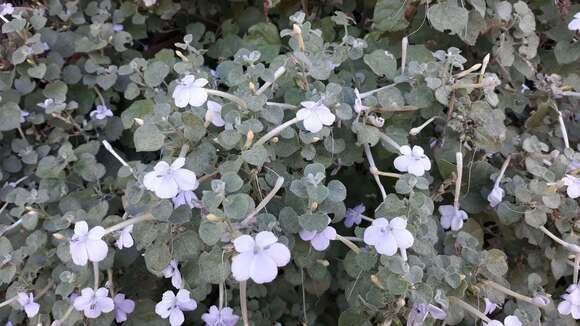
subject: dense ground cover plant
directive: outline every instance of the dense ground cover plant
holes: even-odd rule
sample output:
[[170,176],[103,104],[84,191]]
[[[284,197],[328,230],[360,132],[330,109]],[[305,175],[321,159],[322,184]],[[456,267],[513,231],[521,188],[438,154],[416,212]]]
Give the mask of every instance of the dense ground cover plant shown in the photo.
[[9,325],[108,325],[118,323],[130,325],[413,325],[575,325],[580,318],[580,255],[578,198],[580,194],[579,114],[580,90],[580,5],[567,1],[430,0],[324,1],[49,1],[1,3],[0,96],[0,288],[4,299],[0,304],[0,321]]

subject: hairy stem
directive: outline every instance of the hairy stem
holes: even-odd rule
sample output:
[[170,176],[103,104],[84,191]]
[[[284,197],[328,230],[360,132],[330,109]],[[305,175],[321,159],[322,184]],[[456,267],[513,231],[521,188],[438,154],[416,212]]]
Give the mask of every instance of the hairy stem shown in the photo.
[[418,134],[427,126],[434,121],[437,117],[432,117],[419,126],[411,129],[409,132],[410,135],[414,136]]
[[519,300],[524,301],[531,304],[536,305],[531,297],[526,296],[516,292],[499,284],[490,280],[484,280],[483,284],[492,288],[507,295],[511,296]]
[[336,237],[336,239],[344,244],[350,249],[357,254],[361,252],[360,248],[350,240],[342,236],[337,234]]
[[511,154],[510,154],[503,163],[500,171],[496,180],[494,184],[494,187],[498,187],[500,184],[500,183],[504,176],[508,166],[509,166],[511,159]]

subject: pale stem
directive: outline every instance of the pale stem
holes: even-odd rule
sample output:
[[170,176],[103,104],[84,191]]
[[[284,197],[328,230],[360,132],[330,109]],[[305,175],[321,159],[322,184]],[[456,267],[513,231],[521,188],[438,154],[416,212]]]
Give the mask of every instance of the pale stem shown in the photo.
[[256,92],[257,95],[261,95],[263,93],[279,78],[286,72],[286,68],[284,66],[280,66],[274,73],[274,77],[273,81],[266,81]]
[[474,307],[467,303],[456,297],[449,297],[449,301],[455,303],[460,306],[460,307],[474,316],[480,319],[486,323],[490,323],[491,319],[489,318],[483,313]]
[[58,320],[56,320],[50,325],[53,326],[61,326],[66,320],[74,310],[74,306],[72,305],[70,305],[63,316],[63,317]]
[[94,291],[98,291],[97,290],[99,287],[99,266],[98,262],[93,262],[94,278]]
[[106,106],[106,103],[104,98],[102,94],[99,90],[98,87],[94,86],[96,87],[93,87],[93,88],[98,96],[100,100],[102,105],[105,106]]
[[111,268],[107,269],[107,286],[109,289],[111,293],[111,296],[114,297],[115,295],[115,291],[113,277],[113,272]]
[[399,84],[397,83],[393,83],[373,90],[362,93],[360,93],[360,98],[363,99],[378,92],[391,88]]
[[368,221],[372,223],[374,220],[375,219],[365,216],[366,215],[361,215],[361,218],[364,220]]
[[356,237],[346,236],[342,236],[342,238],[348,240],[352,242],[364,242],[364,240],[360,238]]
[[563,118],[562,114],[559,110],[558,113],[558,118],[561,131],[563,139],[565,146],[565,148],[570,148],[569,140],[568,135],[565,124]]
[[476,88],[481,88],[485,86],[483,83],[461,83],[459,84],[455,84],[451,87],[454,89],[461,89],[465,88],[466,89],[471,88],[475,89]]
[[244,326],[249,326],[248,314],[247,303],[247,297],[246,293],[247,287],[247,283],[246,281],[242,281],[239,285],[240,297],[240,307]]
[[285,103],[271,102],[266,102],[266,105],[269,106],[279,107],[285,109],[297,109],[298,107],[294,105]]
[[539,229],[549,237],[559,244],[563,246],[563,247],[576,254],[580,254],[580,247],[574,244],[565,241],[561,239],[548,230],[543,226],[540,226]]
[[0,207],[0,214],[4,211],[9,204],[10,203],[6,202],[1,206],[3,207]]
[[223,308],[224,300],[224,294],[225,290],[224,288],[224,284],[225,283],[221,282],[219,284],[219,309],[221,310]]
[[126,227],[127,226],[136,224],[145,221],[153,220],[154,219],[153,215],[152,215],[148,213],[147,214],[141,215],[124,221],[114,225],[105,229],[105,231],[104,235],[106,235],[122,229]]
[[503,163],[501,169],[497,178],[495,182],[494,187],[498,187],[499,186],[501,181],[503,178],[508,166],[509,166],[511,159],[511,155],[512,154],[508,155],[506,159]]
[[11,298],[6,300],[5,301],[0,303],[0,308],[10,304],[15,301],[17,300],[17,296],[15,296]]
[[573,280],[574,284],[578,284],[579,275],[580,263],[580,253],[576,253],[575,255],[574,266]]
[[186,156],[188,151],[189,151],[189,146],[188,144],[184,144],[181,148],[179,155],[180,158],[182,158]]
[[436,117],[432,117],[419,126],[411,129],[409,132],[410,135],[414,136],[420,133],[422,130],[436,119]]
[[376,167],[372,153],[369,145],[364,143],[363,147],[368,160],[370,165],[369,169],[376,183],[380,190],[383,200],[383,202],[386,198],[386,192],[384,188],[378,175],[378,174],[372,172],[375,171],[379,171]]
[[[48,291],[53,285],[54,284],[52,280],[50,280],[46,286],[39,292],[34,296],[35,298],[35,300],[37,300],[46,294]],[[11,298],[6,300],[5,301],[0,303],[0,308],[8,305],[17,300],[18,296],[15,296]]]
[[241,223],[242,226],[247,226],[255,221],[255,217],[260,211],[266,207],[266,206],[272,199],[281,188],[284,182],[284,178],[280,176],[277,179],[275,184],[272,189],[264,198],[258,205]]
[[478,63],[474,65],[468,69],[458,73],[454,76],[457,80],[458,79],[462,78],[479,69],[482,65]]
[[359,253],[361,252],[360,248],[350,240],[342,236],[337,234],[335,239],[341,242],[354,252],[358,254]]
[[121,164],[129,169],[132,174],[134,174],[134,170],[112,147],[112,146],[107,140],[103,140],[102,143],[106,150],[114,156]]
[[462,181],[463,167],[463,156],[461,152],[457,152],[456,154],[457,172],[457,176],[455,185],[455,189],[454,206],[456,210],[459,210],[459,203],[461,188]]
[[538,306],[540,305],[535,304],[533,298],[523,295],[505,287],[495,282],[488,280],[484,280],[483,283],[488,286],[496,290],[505,294],[513,297],[517,299]]
[[[0,231],[0,236],[1,236],[6,233],[15,228],[22,223],[22,218],[21,218],[15,222],[7,227],[3,230]],[[7,205],[6,203],[5,205]],[[1,214],[1,210],[0,212]]]
[[300,51],[304,52],[305,50],[305,45],[301,29],[299,25],[295,24],[293,26],[293,30],[296,35],[297,40]]
[[302,120],[297,117],[294,118],[278,126],[263,136],[257,141],[256,141],[255,145],[262,145],[264,144],[272,138],[277,135],[285,129],[294,124]]
[[411,112],[419,110],[419,108],[415,106],[400,106],[402,107],[380,108],[373,108],[372,111],[375,112],[383,112],[387,113],[394,112]]
[[211,89],[205,89],[205,90],[209,96],[210,95],[218,96],[236,103],[237,104],[243,109],[247,109],[247,105],[245,101],[239,97],[229,93],[217,90]]
[[406,249],[402,248],[400,248],[401,256],[403,260],[403,261],[407,261],[408,259]]
[[482,68],[480,71],[478,83],[480,84],[483,82],[485,71],[486,73],[487,66],[489,62],[490,58],[490,54],[488,53],[484,58],[482,64]]
[[375,168],[373,170],[371,167],[371,173],[373,174],[377,174],[377,175],[389,177],[394,178],[399,178],[403,175],[397,173],[389,172],[384,172],[379,170]]
[[408,49],[408,38],[406,35],[402,40],[402,46],[401,65],[401,74],[404,74],[406,69],[407,47]]
[[562,92],[563,97],[564,96],[579,97],[580,97],[580,92],[566,91]]
[[379,131],[379,134],[380,138],[396,149],[399,150],[401,146],[395,141],[390,137],[383,133]]

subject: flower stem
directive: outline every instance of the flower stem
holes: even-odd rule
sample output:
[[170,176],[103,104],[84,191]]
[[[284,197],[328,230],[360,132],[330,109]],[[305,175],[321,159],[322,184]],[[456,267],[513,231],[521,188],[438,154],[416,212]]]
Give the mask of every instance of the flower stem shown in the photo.
[[576,254],[580,254],[580,247],[577,245],[568,242],[561,239],[548,230],[543,226],[540,226],[539,229],[549,237],[553,239],[554,241],[563,246],[563,247]]
[[155,218],[149,213],[147,213],[124,221],[105,229],[105,231],[104,235],[106,235],[122,229],[127,226],[136,224],[145,221],[153,220]]
[[501,181],[503,178],[508,166],[509,166],[511,159],[511,155],[512,154],[508,155],[506,159],[503,163],[501,169],[497,178],[494,184],[494,187],[498,187],[499,186]]
[[411,129],[409,132],[409,134],[413,136],[417,135],[427,126],[437,118],[435,115],[434,117],[432,117],[425,122],[419,126]]
[[459,210],[459,203],[461,188],[462,181],[463,167],[463,156],[461,152],[457,152],[456,154],[457,172],[457,176],[455,184],[455,189],[454,206],[456,210]]
[[376,93],[393,87],[399,84],[397,83],[393,83],[373,90],[362,93],[360,93],[360,98],[363,99]]
[[406,68],[406,63],[408,44],[409,44],[407,35],[406,37],[403,37],[401,45],[402,46],[401,63],[401,74],[404,75]]
[[271,102],[266,102],[266,105],[269,106],[279,107],[283,109],[297,109],[298,107],[294,105],[285,103]]
[[278,126],[263,136],[257,141],[256,141],[255,145],[262,145],[272,138],[277,135],[285,129],[290,126],[302,120],[297,117],[294,118]]
[[346,236],[342,236],[342,238],[353,242],[364,242],[364,240],[360,238],[356,237]]
[[379,131],[379,134],[380,138],[396,149],[399,150],[401,146],[394,140],[393,139],[382,132]]
[[358,246],[348,239],[342,236],[337,234],[335,239],[341,242],[351,249],[353,252],[357,253],[357,254],[361,252],[360,248]]
[[224,293],[225,291],[224,286],[225,288],[224,282],[220,282],[219,285],[219,309],[221,310],[223,309],[224,301]]
[[578,284],[579,275],[580,263],[580,253],[576,253],[575,256],[574,263],[574,267],[573,280],[574,284]]
[[51,325],[52,326],[60,326],[63,324],[73,311],[74,310],[74,306],[72,305],[70,305],[63,316],[59,319],[54,321]]
[[243,281],[239,283],[240,299],[240,307],[244,326],[249,326],[248,314],[247,303],[247,293],[246,295],[247,289],[247,281]]
[[376,175],[389,177],[394,178],[399,178],[403,175],[396,173],[391,172],[387,172],[379,171],[376,167],[370,171],[372,174],[376,174]]
[[267,81],[256,91],[256,95],[260,95],[266,91],[272,84],[286,72],[286,68],[284,66],[280,66],[274,73],[274,77],[273,81]]
[[565,124],[563,118],[562,114],[559,110],[558,113],[558,118],[561,131],[563,140],[565,145],[565,148],[570,148],[570,145],[568,135]]
[[94,280],[94,291],[98,291],[97,290],[99,287],[99,266],[98,262],[93,262]]
[[247,104],[244,100],[239,97],[229,93],[217,90],[211,89],[205,89],[205,90],[209,96],[210,95],[218,96],[236,103],[237,104],[243,109],[247,109]]
[[102,94],[98,88],[99,87],[95,86],[93,88],[98,96],[100,100],[102,105],[105,106],[106,106],[106,103],[104,98]]
[[538,306],[538,305],[534,303],[534,300],[530,297],[523,295],[505,287],[497,283],[490,280],[486,280],[482,283],[498,291],[522,301]]
[[186,156],[188,151],[189,151],[189,146],[186,142],[186,144],[183,144],[180,151],[179,156],[181,158],[185,157]]
[[134,170],[112,147],[112,146],[107,140],[103,140],[102,143],[106,150],[110,153],[124,166],[128,168],[131,173],[135,176]]
[[11,298],[4,301],[0,303],[0,308],[10,304],[16,300],[17,298],[17,296],[15,296]]
[[242,226],[247,226],[255,222],[255,217],[271,200],[279,190],[280,190],[284,183],[284,179],[281,175],[277,179],[275,184],[270,192],[264,198],[258,205],[241,223]]
[[115,295],[115,291],[113,277],[113,271],[110,267],[108,270],[107,268],[107,287],[110,291],[111,293],[111,297],[114,297]]
[[373,176],[373,177],[379,188],[382,196],[383,202],[386,198],[386,192],[384,186],[383,186],[379,177],[378,174],[372,172],[375,171],[379,171],[376,167],[372,153],[368,144],[363,145],[365,153],[369,162],[369,170]]
[[483,81],[485,73],[486,70],[490,59],[490,53],[488,53],[484,58],[482,63],[482,67],[480,71],[478,82],[479,83],[481,84]]
[[451,296],[450,298],[449,296],[449,301],[455,303],[469,313],[485,322],[486,323],[490,323],[491,319],[489,318],[483,313],[474,307],[460,299],[456,297]]

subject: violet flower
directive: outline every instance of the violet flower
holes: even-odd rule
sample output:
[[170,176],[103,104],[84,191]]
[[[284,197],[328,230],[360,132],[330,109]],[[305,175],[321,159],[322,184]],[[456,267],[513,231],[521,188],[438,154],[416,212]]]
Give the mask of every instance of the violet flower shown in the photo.
[[218,127],[222,127],[226,124],[222,117],[221,113],[222,109],[222,105],[219,103],[209,100],[207,102],[207,110],[205,116],[206,121],[207,121],[211,122],[214,126]]
[[178,207],[184,205],[188,205],[191,209],[196,208],[201,208],[201,202],[193,191],[189,190],[190,191],[180,191],[172,200],[174,207]]
[[89,114],[91,118],[98,120],[102,120],[113,116],[113,113],[107,106],[103,105],[97,105],[95,110],[91,111],[90,114]]
[[354,111],[358,114],[368,109],[369,107],[364,105],[363,102],[363,100],[358,89],[356,87],[354,90],[355,98],[354,107]]
[[270,282],[274,280],[278,273],[278,267],[282,267],[288,264],[291,256],[288,248],[283,244],[278,242],[278,238],[271,232],[267,231],[262,231],[256,235],[255,239],[248,235],[243,235],[235,239],[233,242],[235,249],[239,254],[233,257],[231,269],[234,277],[239,282],[247,280],[251,278],[255,283],[261,284]]
[[173,286],[177,289],[180,289],[182,286],[182,279],[180,271],[179,271],[177,262],[175,260],[171,260],[169,264],[162,272],[163,276],[166,278],[171,278],[171,282]]
[[441,218],[441,224],[444,229],[450,229],[453,231],[457,231],[461,229],[463,225],[463,221],[468,219],[468,215],[465,211],[456,209],[453,205],[443,205],[438,208]]
[[20,123],[22,123],[26,122],[26,118],[30,115],[30,113],[26,111],[20,111]]
[[115,306],[113,300],[108,295],[108,289],[101,287],[95,291],[91,288],[85,288],[81,290],[81,295],[74,299],[73,307],[78,311],[83,311],[85,316],[88,318],[95,318],[99,317],[103,313],[107,313],[113,311]]
[[202,106],[208,100],[208,95],[206,91],[203,87],[207,85],[208,81],[207,79],[203,78],[196,79],[194,75],[187,75],[178,81],[178,85],[174,89],[172,96],[175,102],[175,105],[180,108],[183,108],[189,105],[196,107]]
[[514,316],[515,315],[510,315],[505,318],[503,323],[497,320],[493,320],[489,323],[483,323],[484,326],[522,326],[522,324],[518,317]]
[[570,198],[574,199],[580,197],[580,178],[571,175],[567,175],[562,179],[563,183],[567,186],[567,194]]
[[133,312],[135,308],[135,301],[125,298],[125,294],[119,293],[113,298],[114,304],[114,311],[115,319],[117,323],[121,323],[127,320],[127,316]]
[[557,308],[559,313],[563,315],[569,315],[571,314],[573,318],[577,320],[580,319],[580,286],[576,284],[571,284],[567,289],[567,294],[562,295],[563,301],[559,304]]
[[484,314],[487,315],[491,314],[497,309],[501,307],[501,305],[493,303],[490,299],[486,298],[484,298],[485,306],[484,310]]
[[414,304],[409,313],[406,326],[422,326],[428,315],[431,315],[432,318],[439,320],[444,320],[446,317],[446,312],[443,310],[431,304]]
[[133,246],[134,245],[134,241],[132,237],[132,234],[134,225],[129,225],[125,227],[120,231],[119,236],[116,242],[116,245],[118,249],[129,248]]
[[[327,226],[324,230],[320,232],[314,231],[303,230],[299,232],[300,238],[305,241],[310,241],[312,247],[317,251],[323,251],[327,249],[330,244],[330,240],[336,240],[336,236],[337,234],[335,229],[331,226]],[[328,219],[328,223],[331,221]]]
[[345,215],[344,225],[348,228],[350,228],[354,225],[359,225],[362,221],[362,215],[365,211],[366,209],[365,205],[361,203],[353,208],[348,208]]
[[17,294],[17,300],[18,302],[24,310],[28,318],[32,318],[38,314],[40,306],[38,303],[34,302],[34,298],[33,293],[22,293],[22,292]]
[[4,16],[9,15],[10,15],[14,12],[14,8],[12,4],[10,3],[4,3],[0,4],[0,15]]
[[323,127],[325,125],[330,126],[334,123],[335,119],[335,115],[324,105],[320,102],[309,101],[305,101],[300,104],[304,107],[297,111],[296,116],[299,119],[303,122],[305,128],[309,131],[313,133],[319,132]]
[[366,244],[374,246],[378,253],[383,255],[392,256],[396,253],[398,249],[404,250],[409,248],[413,245],[414,241],[413,235],[406,229],[407,221],[401,217],[395,217],[390,222],[385,218],[379,218],[374,220],[371,225],[365,230],[363,239]]
[[206,323],[206,326],[233,326],[237,323],[240,318],[238,315],[233,314],[233,309],[229,307],[225,307],[220,310],[217,306],[214,305],[210,307],[209,311],[201,316],[202,320]]
[[143,182],[144,186],[149,190],[154,192],[158,198],[167,199],[176,197],[180,191],[194,190],[199,186],[195,173],[189,170],[181,168],[185,165],[185,158],[179,157],[170,165],[163,161],[158,162],[152,171],[147,173],[144,177]]
[[490,204],[491,207],[495,207],[500,203],[502,202],[504,194],[504,190],[500,187],[498,186],[494,186],[491,192],[488,194],[487,199]]
[[71,239],[69,244],[69,248],[72,260],[76,265],[83,266],[87,265],[87,261],[98,262],[102,260],[107,256],[108,248],[107,243],[101,239],[105,234],[104,228],[100,226],[96,226],[89,230],[87,222],[83,221],[75,223],[74,234]]
[[402,172],[407,172],[416,176],[423,176],[425,172],[431,170],[431,162],[429,158],[424,154],[424,150],[419,146],[414,146],[411,150],[411,146],[405,145],[400,147],[399,152],[400,150],[401,155],[397,157],[394,161],[394,165],[396,169]]
[[580,12],[579,12],[575,14],[573,19],[572,20],[568,25],[568,29],[572,31],[576,32],[580,31]]
[[181,288],[177,293],[177,295],[172,291],[167,291],[163,294],[162,299],[155,307],[155,311],[161,318],[165,319],[169,318],[170,326],[179,326],[183,324],[185,320],[185,317],[183,311],[192,311],[197,308],[197,304],[195,300],[190,298],[190,291]]

